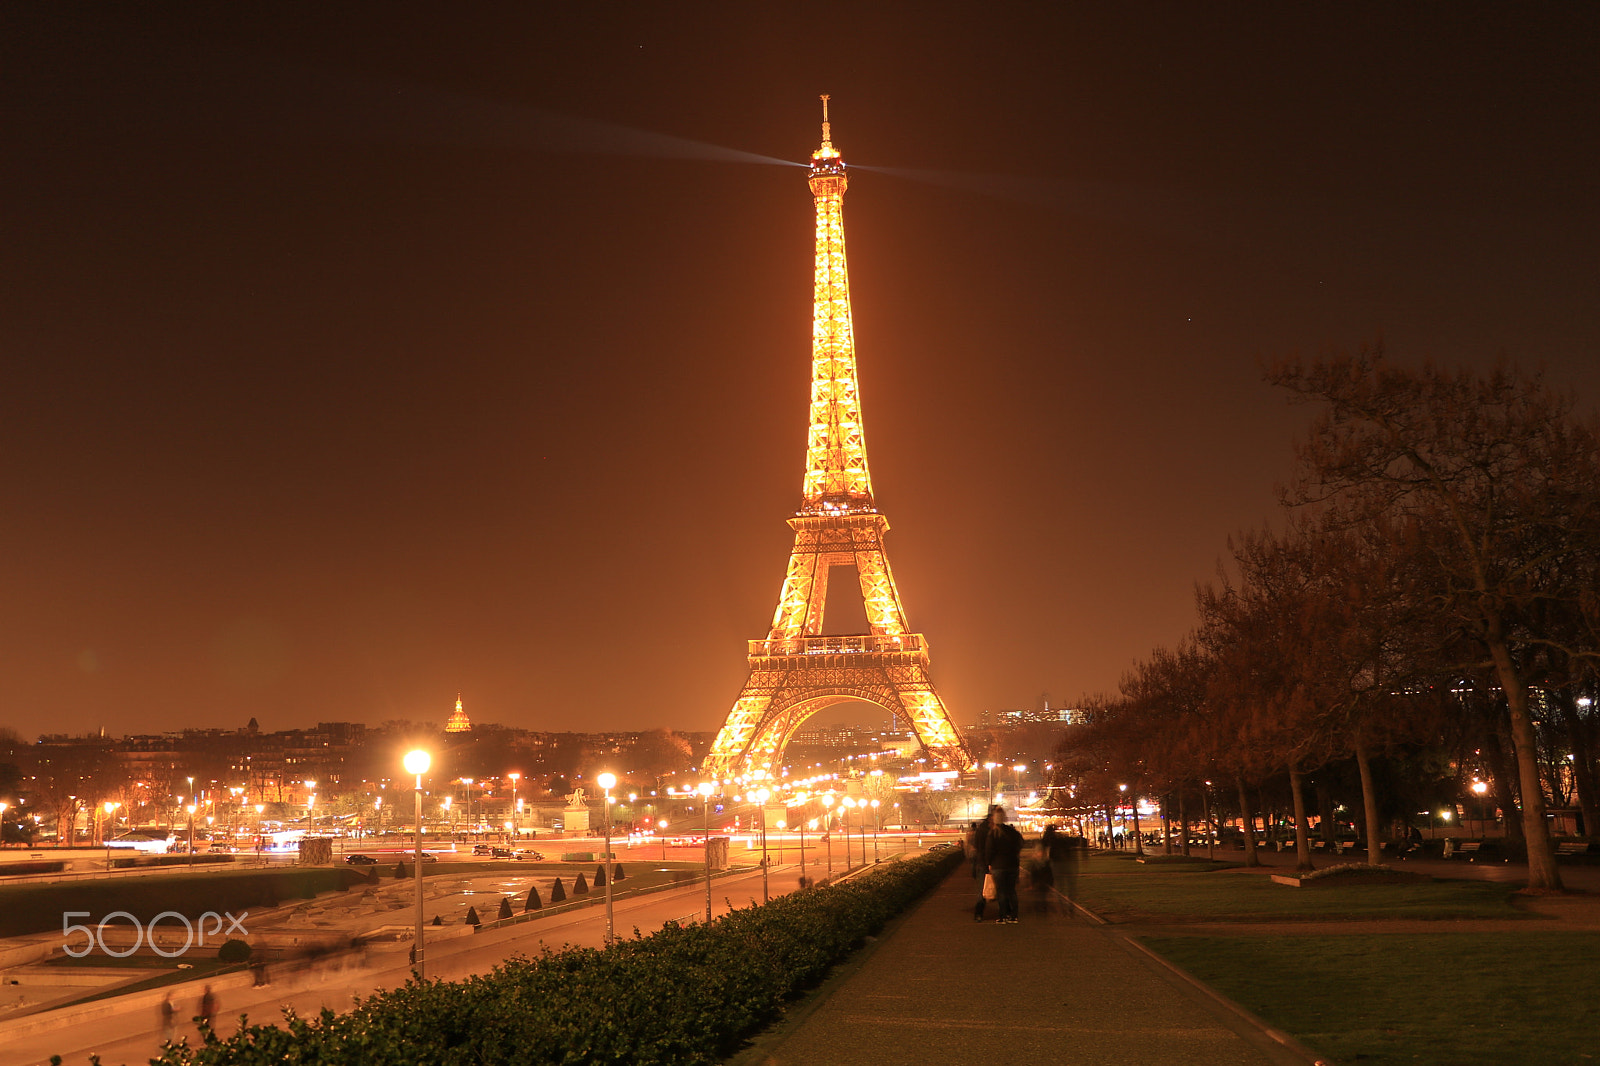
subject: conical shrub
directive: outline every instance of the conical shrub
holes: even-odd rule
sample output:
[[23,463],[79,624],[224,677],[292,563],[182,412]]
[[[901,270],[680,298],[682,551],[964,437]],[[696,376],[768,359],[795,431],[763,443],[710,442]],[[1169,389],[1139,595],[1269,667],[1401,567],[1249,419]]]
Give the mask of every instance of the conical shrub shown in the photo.
[[510,897],[502,897],[499,908],[498,918],[503,920],[513,917],[513,912],[510,903]]
[[573,892],[574,895],[581,895],[589,893],[589,886],[582,872],[578,872],[574,883]]
[[542,902],[535,886],[530,885],[527,896],[525,901],[524,912],[526,912],[542,908]]
[[600,864],[597,868],[593,884],[596,888],[606,886],[606,874],[604,864]]
[[436,915],[432,920],[431,925],[437,927],[443,925],[442,916]]
[[613,883],[621,881],[625,879],[625,875],[620,864],[613,864],[612,869],[612,877]]
[[407,876],[404,864],[397,862],[394,869],[393,876],[394,879],[403,879]]
[[480,925],[481,921],[476,911],[475,907],[469,906],[469,910],[466,917],[465,924],[475,927]]
[[558,876],[555,880],[551,890],[551,900],[552,904],[561,902],[566,899],[566,893],[560,878]]

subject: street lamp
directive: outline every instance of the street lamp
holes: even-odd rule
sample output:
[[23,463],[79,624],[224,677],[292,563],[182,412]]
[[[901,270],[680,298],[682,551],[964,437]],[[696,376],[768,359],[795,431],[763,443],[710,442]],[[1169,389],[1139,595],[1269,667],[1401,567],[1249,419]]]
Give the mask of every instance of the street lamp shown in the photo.
[[[852,797],[846,796],[841,802],[840,815],[844,830],[845,844],[845,859],[847,872],[851,869],[852,859],[848,819],[848,815],[856,806],[856,802]],[[863,863],[865,863],[864,848],[863,846]]]
[[870,802],[874,818],[873,856],[875,865],[880,861],[878,836],[881,825],[881,819],[879,811],[880,804],[880,800],[874,798]]
[[1483,838],[1485,830],[1484,821],[1485,823],[1484,797],[1488,789],[1487,783],[1481,780],[1475,780],[1471,786],[1471,790],[1477,797],[1479,813],[1479,839]]
[[703,855],[705,867],[706,889],[706,923],[710,923],[712,918],[711,871],[710,838],[709,833],[709,819],[710,797],[715,785],[711,782],[701,782],[697,790],[702,797],[705,832],[703,843]]
[[467,807],[466,814],[467,828],[466,832],[467,844],[471,844],[473,828],[471,800],[472,798],[472,789],[475,779],[471,778],[461,778],[466,789]]
[[667,844],[666,831],[668,827],[668,821],[665,819],[661,819],[658,824],[658,828],[660,833],[663,852],[663,861],[665,862],[667,858]]
[[835,798],[830,794],[825,794],[821,801],[824,807],[824,838],[827,845],[827,863],[828,875],[830,879],[832,875],[831,828],[832,806]]
[[195,839],[194,836],[194,815],[197,809],[197,805],[192,803],[187,805],[186,809],[189,817],[189,830],[188,865],[192,867],[194,860]]
[[988,782],[988,790],[989,794],[993,795],[993,772],[998,764],[992,761],[984,763],[984,767],[988,770],[989,777]]
[[612,883],[615,870],[611,862],[611,790],[616,784],[616,776],[608,771],[597,775],[596,781],[604,791],[604,849],[602,861],[605,865],[606,875],[605,887],[606,929],[605,942],[608,947],[614,943],[613,918],[613,888]]
[[763,788],[758,790],[752,796],[757,801],[761,822],[763,893],[764,903],[770,901],[768,875],[768,862],[766,828],[766,803],[772,793],[767,789]]
[[512,772],[507,775],[512,782],[513,796],[513,805],[516,812],[513,817],[516,828],[513,836],[520,835],[520,804],[517,799],[517,793],[518,783],[521,775],[517,772]]
[[262,855],[263,851],[262,822],[262,817],[264,813],[265,805],[258,802],[255,806],[255,810],[257,814],[257,848],[258,858]]
[[422,819],[422,776],[431,766],[431,756],[426,750],[417,749],[406,754],[403,760],[404,769],[415,777],[416,848],[415,859],[415,973],[420,983],[424,976],[424,949],[422,847],[423,830]]

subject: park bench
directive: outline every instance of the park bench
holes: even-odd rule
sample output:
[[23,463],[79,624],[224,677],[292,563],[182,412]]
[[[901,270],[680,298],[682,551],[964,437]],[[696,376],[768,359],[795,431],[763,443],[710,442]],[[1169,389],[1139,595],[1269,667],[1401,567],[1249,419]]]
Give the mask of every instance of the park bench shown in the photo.
[[1563,841],[1556,844],[1557,857],[1587,856],[1593,853],[1594,845],[1584,841]]
[[1446,838],[1443,854],[1443,858],[1450,858],[1458,854],[1476,857],[1482,845],[1482,841],[1458,841],[1453,838]]

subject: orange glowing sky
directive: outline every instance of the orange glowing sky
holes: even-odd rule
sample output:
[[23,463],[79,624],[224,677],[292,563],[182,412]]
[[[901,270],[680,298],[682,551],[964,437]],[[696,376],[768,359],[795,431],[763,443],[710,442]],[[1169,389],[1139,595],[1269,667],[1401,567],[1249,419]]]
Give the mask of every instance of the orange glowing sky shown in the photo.
[[955,718],[1113,687],[1131,661],[1189,629],[1193,582],[1211,575],[1230,531],[1269,519],[1302,414],[1259,382],[1262,359],[1348,350],[1381,337],[1397,358],[1485,366],[1501,354],[1547,367],[1591,409],[1600,391],[1597,11],[1574,5],[1477,7],[1470,19],[1429,7],[1009,9],[912,4],[845,9],[826,27],[817,8],[608,6],[607,16],[399,7],[383,11],[14,5],[0,15],[4,121],[0,423],[0,726],[36,732],[158,729],[447,717],[459,690],[473,719],[548,729],[717,728],[743,681],[745,643],[770,625],[801,492],[810,350],[812,202],[799,166],[817,142],[817,93],[832,94],[834,140],[852,169],[845,209],[863,407],[875,489],[910,626],[931,638],[935,678]]

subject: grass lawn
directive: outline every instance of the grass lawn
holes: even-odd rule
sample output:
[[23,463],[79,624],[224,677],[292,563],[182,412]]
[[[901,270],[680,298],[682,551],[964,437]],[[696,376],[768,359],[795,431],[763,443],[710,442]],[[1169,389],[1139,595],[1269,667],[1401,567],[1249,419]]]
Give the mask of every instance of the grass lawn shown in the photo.
[[1139,864],[1117,857],[1093,856],[1078,879],[1075,898],[1111,923],[1158,922],[1274,922],[1383,919],[1513,919],[1527,916],[1509,903],[1515,885],[1476,881],[1442,881],[1388,885],[1376,884],[1298,888],[1276,884],[1267,876],[1198,864]]
[[1143,942],[1201,980],[1343,1066],[1358,1062],[1444,1065],[1593,1063],[1600,1059],[1600,965],[1600,933],[1442,933],[1418,935],[1145,938]]

